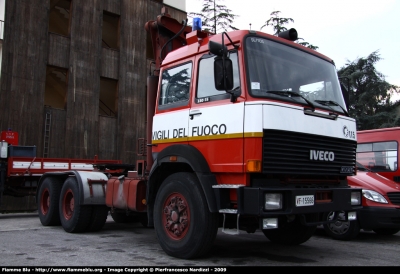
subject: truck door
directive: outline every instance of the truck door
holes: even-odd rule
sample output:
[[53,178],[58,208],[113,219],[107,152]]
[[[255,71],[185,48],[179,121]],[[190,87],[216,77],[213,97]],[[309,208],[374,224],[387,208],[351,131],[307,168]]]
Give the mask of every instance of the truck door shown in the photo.
[[[194,100],[192,103],[189,114],[189,143],[200,151],[206,158],[210,167],[212,172],[243,172],[243,134],[244,102],[240,97],[237,102],[233,103],[230,100],[230,95],[224,91],[219,91],[215,89],[214,82],[214,55],[204,55],[197,59],[198,70],[196,84],[194,88]],[[229,55],[233,62],[234,72],[234,87],[240,88],[240,84],[237,53],[233,52]]]
[[160,86],[157,100],[155,115],[153,120],[152,143],[158,145],[160,150],[164,147],[173,143],[187,143],[188,133],[189,102],[190,94],[190,88],[192,76],[192,62],[187,61],[175,66],[172,66],[162,70]]

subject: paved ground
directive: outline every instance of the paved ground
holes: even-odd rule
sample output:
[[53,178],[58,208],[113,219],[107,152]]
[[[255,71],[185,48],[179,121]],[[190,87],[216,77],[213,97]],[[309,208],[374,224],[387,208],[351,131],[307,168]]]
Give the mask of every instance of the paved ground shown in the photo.
[[94,233],[71,234],[64,231],[62,227],[46,227],[42,226],[36,213],[25,213],[23,214],[0,214],[0,266],[7,266],[38,267],[49,266],[82,266],[120,267],[128,266],[143,267],[171,267],[175,266],[190,267],[209,267],[213,268],[242,266],[247,267],[257,266],[261,267],[270,266],[400,266],[400,233],[392,236],[379,236],[372,232],[362,232],[357,239],[347,242],[333,240],[326,235],[323,230],[319,230],[310,240],[299,246],[289,247],[277,245],[268,241],[261,232],[250,234],[244,233],[237,236],[227,235],[220,232],[209,255],[204,258],[193,260],[182,260],[170,257],[163,251],[159,245],[153,229],[145,228],[138,223],[134,224],[116,224],[110,216],[102,231]]

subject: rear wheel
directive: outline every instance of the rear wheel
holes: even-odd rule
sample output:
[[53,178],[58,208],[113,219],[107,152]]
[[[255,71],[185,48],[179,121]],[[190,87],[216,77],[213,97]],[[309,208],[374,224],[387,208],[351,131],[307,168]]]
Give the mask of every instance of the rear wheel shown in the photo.
[[381,228],[379,229],[374,229],[373,231],[379,235],[393,235],[399,232],[400,230],[400,229],[394,228]]
[[[327,234],[334,239],[338,240],[342,240],[346,241],[351,240],[357,237],[360,231],[360,226],[357,220],[351,221],[345,221],[345,212],[339,212],[338,218],[335,222],[324,224],[324,229]],[[333,220],[334,216],[334,212],[329,212],[324,215],[324,219],[329,220]]]
[[186,172],[182,172],[173,174],[166,178],[162,184],[157,194],[154,207],[154,225],[157,237],[161,246],[166,253],[171,256],[184,259],[190,259],[202,256],[210,250],[217,234],[218,224],[218,213],[212,213],[209,211],[205,196],[198,180],[194,174]]
[[93,205],[92,208],[91,218],[88,226],[86,230],[88,231],[92,231],[92,232],[101,230],[106,222],[108,215],[109,209],[107,206],[99,205]]
[[91,220],[91,216],[92,206],[84,206],[80,204],[80,199],[78,183],[74,177],[69,177],[65,182],[62,188],[60,197],[59,210],[60,217],[61,223],[65,231],[72,233],[81,232],[87,229]]
[[62,180],[57,178],[51,177],[46,177],[40,187],[38,194],[38,202],[37,206],[38,210],[39,218],[43,226],[49,226],[60,225],[59,208],[59,200],[62,184]]
[[305,242],[311,238],[315,231],[317,226],[307,226],[302,224],[300,220],[299,216],[293,216],[290,218],[288,218],[286,222],[279,223],[279,228],[267,230],[263,230],[264,235],[272,242],[280,244],[289,245],[297,245],[301,244]]

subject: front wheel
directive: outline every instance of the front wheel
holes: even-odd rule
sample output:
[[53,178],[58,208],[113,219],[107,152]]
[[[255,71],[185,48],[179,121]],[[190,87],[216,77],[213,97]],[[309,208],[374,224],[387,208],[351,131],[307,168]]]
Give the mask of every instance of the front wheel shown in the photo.
[[[337,220],[333,222],[329,223],[323,225],[325,231],[328,235],[334,239],[338,240],[342,240],[346,241],[351,240],[357,237],[360,231],[360,226],[357,220],[351,221],[345,221],[345,215],[344,217],[345,212],[339,212]],[[335,213],[333,212],[329,212],[324,215],[324,219],[329,220],[333,220]]]
[[289,216],[285,222],[279,222],[279,228],[267,230],[263,230],[264,235],[272,242],[275,243],[287,245],[299,245],[305,242],[311,238],[315,231],[317,226],[307,226],[302,224],[299,216]]
[[206,199],[197,177],[193,173],[183,172],[179,172],[171,175],[164,180],[157,194],[154,207],[154,225],[157,237],[161,246],[166,253],[171,256],[183,259],[190,259],[202,256],[210,250],[216,237],[218,226],[218,213],[212,213],[209,211]]
[[59,211],[61,223],[65,231],[68,232],[73,233],[85,231],[88,227],[91,220],[91,216],[92,206],[84,206],[80,204],[80,199],[78,183],[74,177],[69,177],[65,182],[61,190],[59,205]]

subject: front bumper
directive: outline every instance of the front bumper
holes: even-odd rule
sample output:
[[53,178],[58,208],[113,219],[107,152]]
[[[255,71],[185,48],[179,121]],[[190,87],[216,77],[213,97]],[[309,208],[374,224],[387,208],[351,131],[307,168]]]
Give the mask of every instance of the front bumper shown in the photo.
[[364,207],[358,211],[357,214],[360,225],[362,229],[370,230],[384,228],[400,228],[400,208],[394,208],[372,207]]
[[[317,213],[335,211],[353,211],[362,208],[362,206],[351,206],[351,192],[360,190],[349,188],[258,188],[244,187],[240,196],[239,212],[242,212],[243,214],[258,215],[262,217],[269,217],[279,215]],[[283,199],[282,208],[281,210],[267,211],[264,208],[264,194],[268,192],[271,193],[282,193]],[[296,198],[299,196],[305,196],[308,195],[314,195],[314,205],[308,206],[296,206]]]
[[[308,214],[329,212],[336,211],[342,211],[346,212],[353,211],[363,208],[361,205],[351,205],[351,198],[352,192],[358,192],[361,198],[361,189],[340,187],[322,188],[301,188],[289,187],[285,188],[275,187],[270,188],[262,187],[239,187],[237,190],[237,213],[244,215],[251,215],[263,218],[271,218],[286,215]],[[274,210],[266,210],[264,206],[265,204],[265,193],[280,193],[282,196],[282,208]],[[226,208],[229,201],[229,192],[225,189],[220,188],[215,190],[217,199],[218,209]],[[314,204],[305,206],[296,206],[296,198],[299,196],[307,196],[310,195],[314,197]]]

